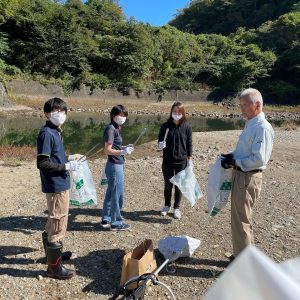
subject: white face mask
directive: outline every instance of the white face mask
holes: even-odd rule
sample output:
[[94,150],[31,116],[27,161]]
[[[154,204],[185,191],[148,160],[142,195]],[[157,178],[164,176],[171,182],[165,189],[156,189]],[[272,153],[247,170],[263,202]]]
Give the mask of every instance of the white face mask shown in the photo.
[[172,117],[175,121],[179,121],[182,117],[182,114],[176,114],[172,113]]
[[114,121],[119,125],[123,125],[125,123],[126,119],[126,117],[119,116],[115,116],[117,117],[114,117]]
[[50,120],[53,124],[57,126],[61,126],[65,121],[66,120],[66,116],[65,112],[59,112],[55,111],[50,113]]

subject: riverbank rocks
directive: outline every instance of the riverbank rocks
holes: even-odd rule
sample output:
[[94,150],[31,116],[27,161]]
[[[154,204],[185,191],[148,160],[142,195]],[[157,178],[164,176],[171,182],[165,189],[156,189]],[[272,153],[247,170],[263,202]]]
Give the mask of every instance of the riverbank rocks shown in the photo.
[[[4,86],[0,82],[0,109],[2,105],[5,111],[6,111],[6,115],[19,115],[27,117],[36,116],[43,116],[43,112],[42,108],[32,108],[23,106],[19,106],[14,104],[7,100],[6,102],[1,101],[1,99],[5,99],[7,98]],[[206,111],[197,110],[193,107],[187,107],[187,115],[190,117],[200,117],[208,119],[242,119],[241,114],[237,112],[215,111],[214,106],[212,106]],[[128,111],[130,116],[160,116],[163,118],[169,115],[169,111],[167,111],[161,108],[157,109],[157,107],[151,107],[151,102],[150,105],[145,106],[145,108],[137,110],[135,107],[128,107]],[[265,112],[267,120],[268,119],[283,121],[287,120],[298,121],[300,120],[300,113],[287,111],[285,112]],[[110,108],[88,107],[83,105],[78,107],[72,106],[69,107],[69,111],[76,113],[91,113],[109,115],[110,113]],[[6,110],[4,105],[8,105],[13,106],[13,110],[9,108]]]

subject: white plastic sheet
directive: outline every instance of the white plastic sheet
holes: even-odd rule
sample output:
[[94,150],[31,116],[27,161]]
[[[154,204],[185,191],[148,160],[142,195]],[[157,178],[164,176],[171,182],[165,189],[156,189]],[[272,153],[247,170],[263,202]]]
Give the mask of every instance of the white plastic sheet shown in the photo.
[[[300,286],[300,257],[296,257],[298,258],[290,259],[279,264],[279,265],[283,272],[286,272],[288,275],[289,276],[293,277],[295,281],[297,281]],[[299,294],[299,298],[300,300],[300,296]]]
[[170,260],[171,262],[174,261],[180,257],[191,257],[195,251],[200,245],[201,241],[197,239],[187,236],[183,235],[185,236],[168,236],[164,238],[163,238],[159,241],[158,246],[159,251],[163,254],[165,258]]
[[193,207],[196,202],[199,198],[203,197],[203,194],[198,183],[194,173],[193,172],[193,167],[189,166],[185,168],[185,169],[178,173],[170,179],[170,182],[177,186],[180,190],[185,198],[189,201],[192,207]]
[[[70,171],[71,182],[70,199],[70,204],[75,206],[90,205],[97,204],[96,189],[93,180],[92,174],[89,168],[87,160],[83,159],[80,163],[79,168],[75,171]],[[75,155],[70,155],[68,160],[83,156],[77,154]]]
[[228,202],[231,189],[232,181],[232,169],[224,169],[221,165],[221,160],[219,157],[215,163],[215,164],[209,166],[208,186],[207,190],[208,212],[210,216],[216,216],[221,209],[226,206],[227,202]]
[[285,300],[300,300],[300,285],[290,272],[281,265],[273,261],[259,250],[253,246],[248,246],[222,274],[213,287],[208,292],[204,298],[204,300]]

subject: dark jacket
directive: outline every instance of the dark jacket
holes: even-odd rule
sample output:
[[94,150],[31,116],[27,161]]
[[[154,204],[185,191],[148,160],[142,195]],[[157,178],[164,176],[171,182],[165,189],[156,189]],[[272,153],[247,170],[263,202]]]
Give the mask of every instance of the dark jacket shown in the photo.
[[185,160],[192,155],[192,131],[191,127],[188,123],[184,123],[179,125],[177,125],[173,122],[168,121],[161,125],[160,131],[158,137],[158,142],[163,141],[167,127],[169,130],[166,140],[166,148],[163,149],[163,163],[174,163],[178,162],[179,163]]
[[64,148],[61,137],[61,130],[56,126],[49,121],[47,121],[44,127],[40,131],[37,140],[37,166],[40,171],[40,174],[42,186],[42,192],[47,193],[56,193],[64,191],[70,189],[70,180],[69,173],[65,169],[65,164],[67,161]]

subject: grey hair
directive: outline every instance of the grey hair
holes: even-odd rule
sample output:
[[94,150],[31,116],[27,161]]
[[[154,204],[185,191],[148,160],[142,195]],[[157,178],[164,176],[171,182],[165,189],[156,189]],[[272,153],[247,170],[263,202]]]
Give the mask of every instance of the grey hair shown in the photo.
[[261,102],[259,103],[263,104],[263,99],[261,94],[257,89],[251,88],[247,88],[249,89],[245,89],[240,95],[239,98],[245,98],[245,97],[254,104],[257,102]]

